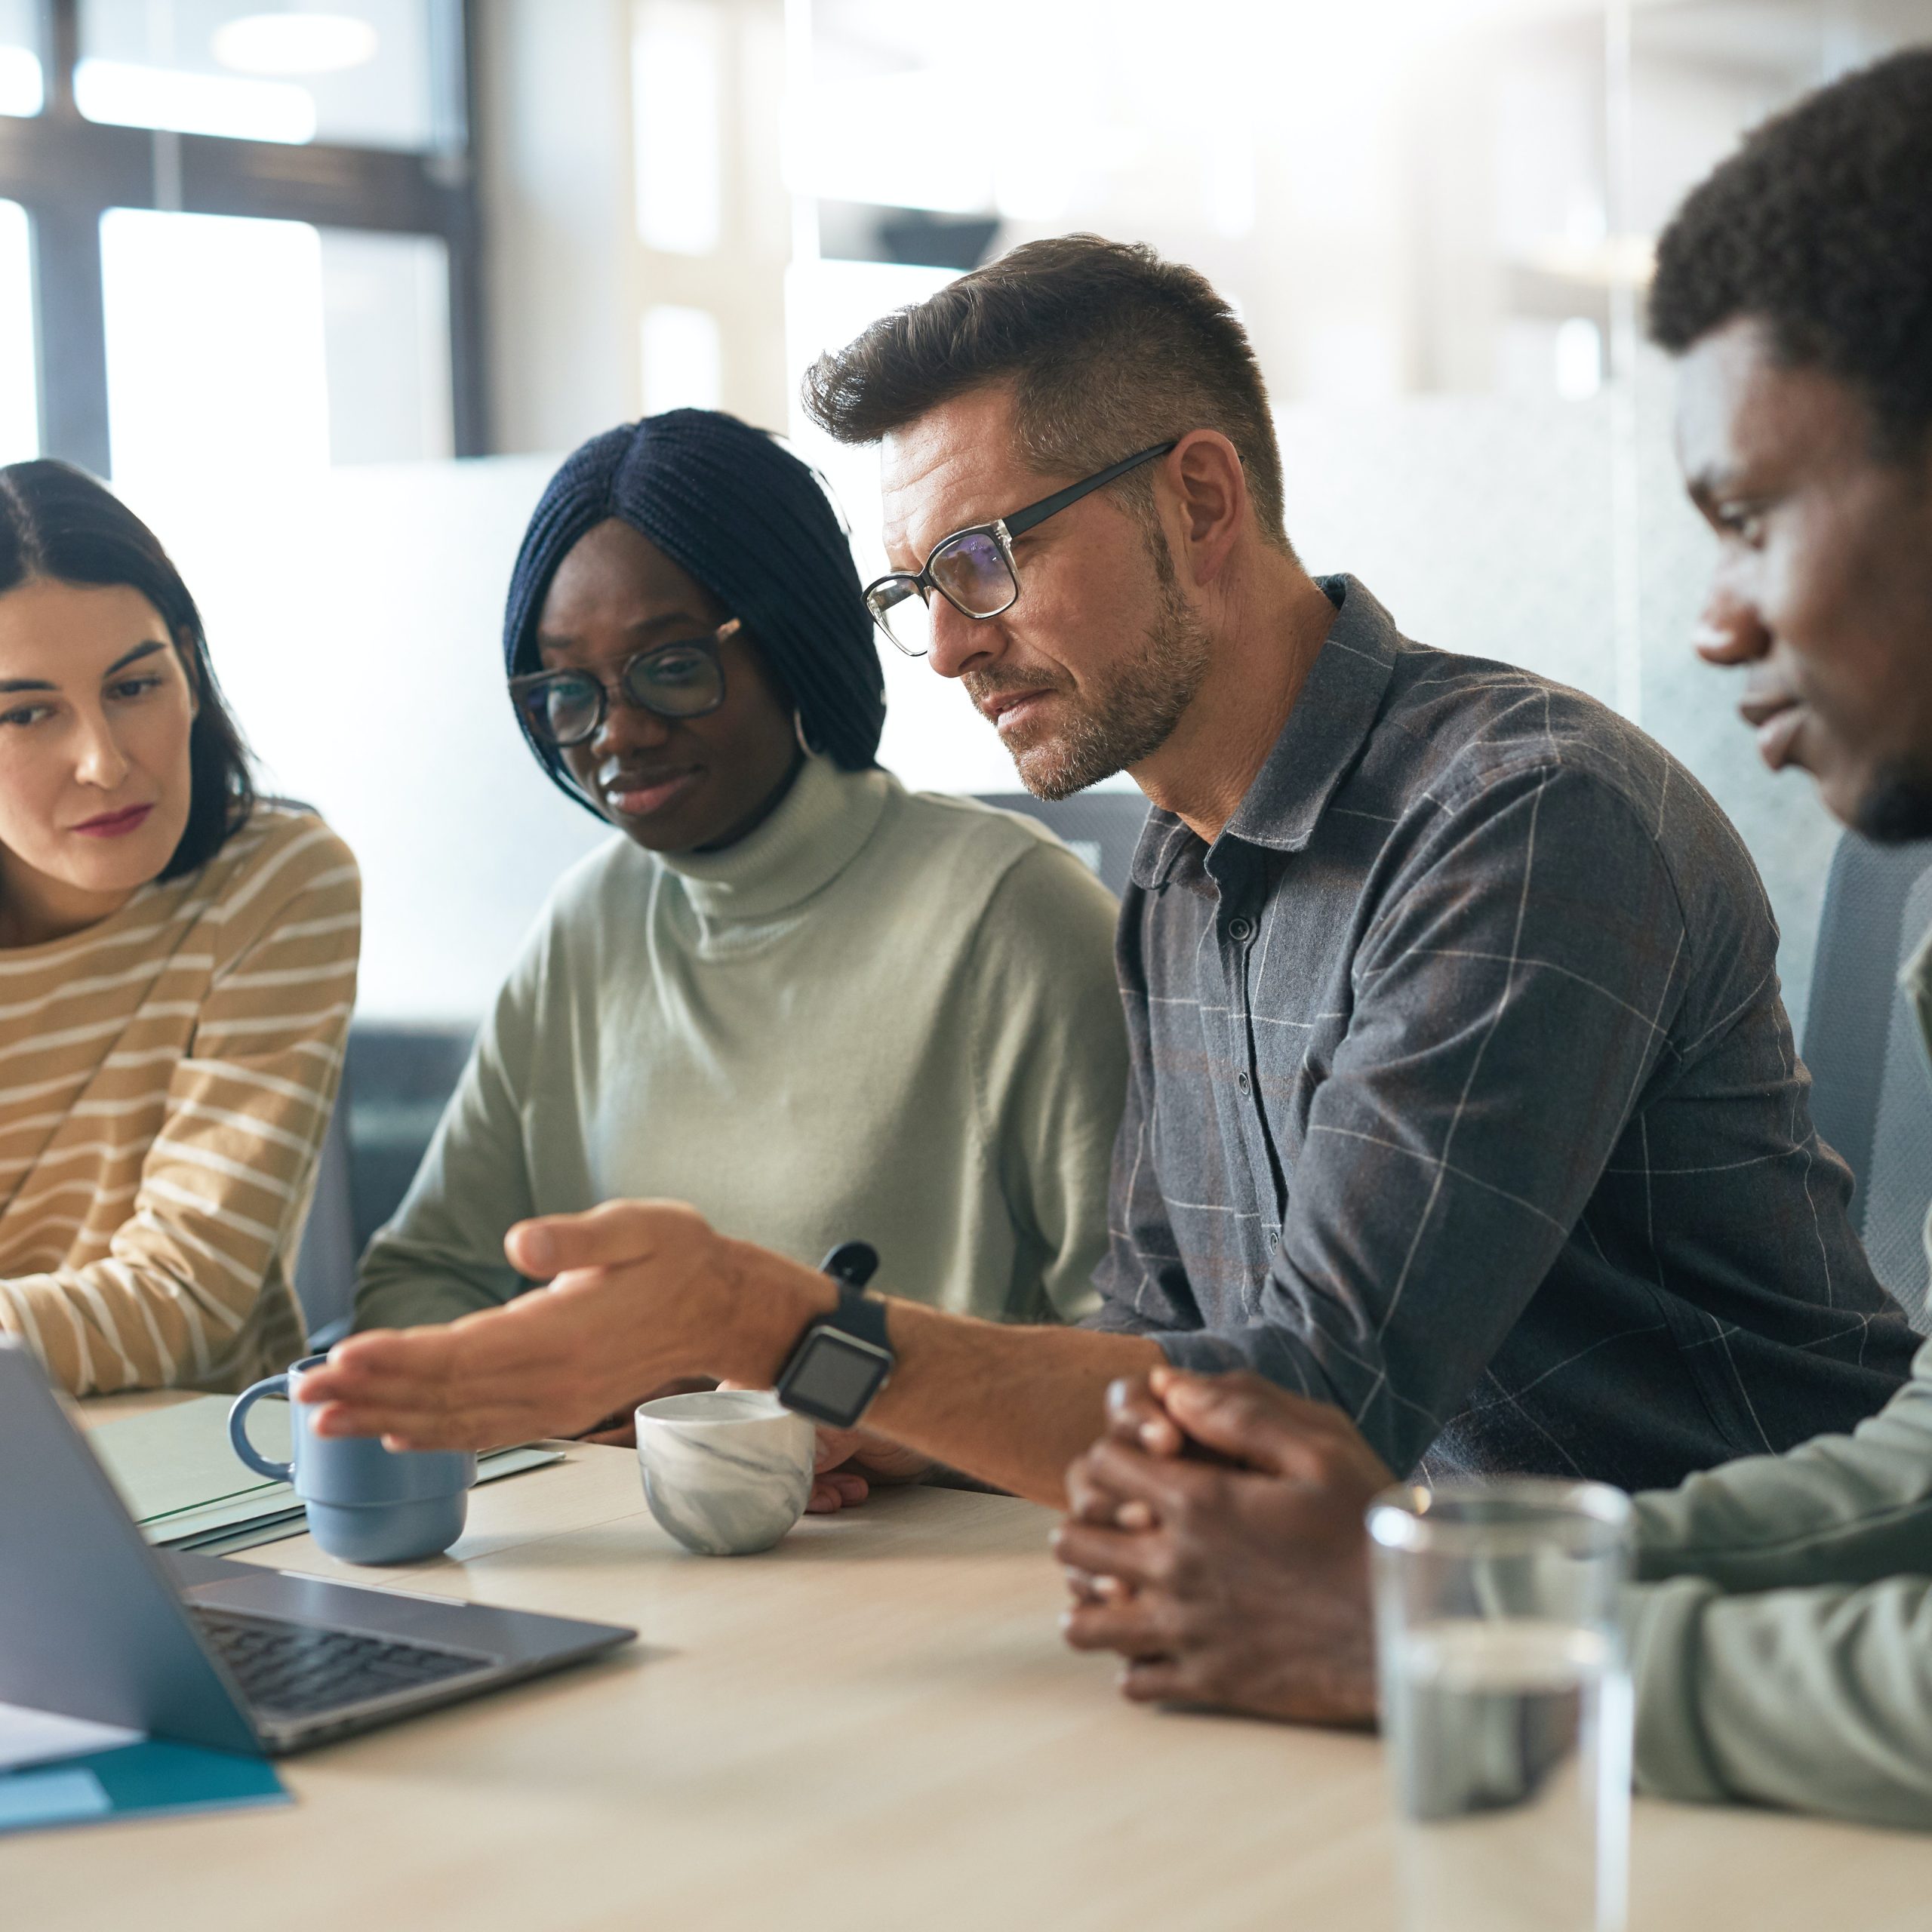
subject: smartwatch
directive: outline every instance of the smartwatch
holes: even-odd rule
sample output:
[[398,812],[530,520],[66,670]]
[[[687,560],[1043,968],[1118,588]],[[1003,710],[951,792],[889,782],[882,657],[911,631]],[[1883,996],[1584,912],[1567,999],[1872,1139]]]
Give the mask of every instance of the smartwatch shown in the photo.
[[828,1255],[820,1270],[838,1283],[838,1303],[831,1312],[814,1319],[804,1331],[777,1377],[774,1392],[784,1406],[830,1427],[854,1427],[888,1380],[897,1361],[888,1336],[885,1306],[863,1291],[878,1266],[878,1254],[868,1243],[844,1242]]

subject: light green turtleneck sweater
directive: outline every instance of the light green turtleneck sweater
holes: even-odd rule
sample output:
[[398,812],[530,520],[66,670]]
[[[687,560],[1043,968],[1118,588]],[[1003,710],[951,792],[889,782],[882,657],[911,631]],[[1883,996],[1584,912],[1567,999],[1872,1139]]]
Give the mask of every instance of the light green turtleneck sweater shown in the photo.
[[363,1259],[356,1313],[360,1327],[439,1322],[509,1300],[526,1285],[504,1262],[501,1237],[515,1220],[630,1195],[688,1201],[721,1229],[815,1265],[837,1241],[864,1238],[879,1250],[882,1289],[950,1310],[1008,1321],[1074,1320],[1094,1304],[1091,1275],[1105,1247],[1108,1168],[1123,1100],[1128,1052],[1111,953],[1115,901],[1075,857],[1032,822],[960,799],[909,792],[882,771],[851,774],[814,757],[772,815],[746,838],[722,852],[656,857],[620,836],[566,873],[508,979],[404,1204]]

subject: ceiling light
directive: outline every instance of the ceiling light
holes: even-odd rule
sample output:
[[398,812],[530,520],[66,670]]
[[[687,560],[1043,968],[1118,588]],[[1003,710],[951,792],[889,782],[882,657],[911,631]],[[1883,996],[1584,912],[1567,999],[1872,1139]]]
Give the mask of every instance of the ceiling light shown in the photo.
[[246,74],[281,78],[306,77],[339,72],[368,64],[377,54],[379,42],[376,29],[368,21],[347,14],[315,12],[260,13],[232,20],[215,30],[211,42],[214,58],[222,66]]

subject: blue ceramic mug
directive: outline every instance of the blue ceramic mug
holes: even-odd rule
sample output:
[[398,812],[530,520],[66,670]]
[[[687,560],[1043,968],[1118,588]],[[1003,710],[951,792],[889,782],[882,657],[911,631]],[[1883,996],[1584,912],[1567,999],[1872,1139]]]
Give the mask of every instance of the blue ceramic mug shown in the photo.
[[[427,1558],[447,1550],[461,1535],[466,1521],[467,1494],[475,1479],[476,1458],[466,1452],[390,1452],[375,1438],[319,1438],[312,1432],[310,1410],[299,1398],[299,1377],[327,1358],[318,1355],[296,1363],[287,1372],[260,1380],[239,1395],[229,1412],[229,1433],[235,1453],[248,1467],[272,1479],[289,1481],[306,1507],[309,1531],[325,1552],[345,1561],[370,1564],[398,1564]],[[254,1404],[269,1394],[285,1396],[289,1401],[292,1460],[283,1464],[263,1457],[248,1437],[247,1417]]]

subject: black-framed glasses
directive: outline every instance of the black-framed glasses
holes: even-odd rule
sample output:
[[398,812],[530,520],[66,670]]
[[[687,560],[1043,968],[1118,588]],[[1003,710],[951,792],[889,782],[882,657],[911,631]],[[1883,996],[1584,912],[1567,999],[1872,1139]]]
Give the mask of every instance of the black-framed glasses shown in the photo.
[[1177,438],[1149,447],[1003,518],[954,531],[934,546],[919,572],[894,572],[875,580],[864,590],[865,603],[875,622],[896,648],[912,658],[925,657],[931,649],[932,626],[931,596],[935,591],[968,618],[984,620],[1001,614],[1017,601],[1020,589],[1011,540],[1137,467],[1173,451]]
[[527,728],[540,742],[561,749],[574,747],[593,738],[605,724],[614,695],[627,705],[671,718],[691,718],[715,711],[723,703],[727,687],[718,648],[741,628],[734,617],[707,637],[671,641],[641,651],[623,661],[611,686],[589,670],[568,669],[523,675],[509,680],[509,692]]

